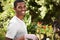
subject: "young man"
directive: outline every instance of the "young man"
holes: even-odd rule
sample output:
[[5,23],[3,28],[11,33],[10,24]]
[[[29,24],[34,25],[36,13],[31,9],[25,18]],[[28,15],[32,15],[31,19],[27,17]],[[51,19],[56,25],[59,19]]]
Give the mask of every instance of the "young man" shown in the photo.
[[6,40],[23,40],[30,39],[37,40],[38,38],[33,34],[27,34],[27,29],[25,23],[23,21],[24,15],[25,17],[26,6],[24,1],[22,0],[16,0],[14,3],[14,9],[16,13],[16,14],[11,20],[9,23],[7,30],[6,36]]
[[7,30],[6,36],[6,40],[24,40],[24,35],[27,34],[27,29],[25,23],[23,21],[24,15],[25,17],[26,6],[24,1],[22,0],[16,0],[14,3],[14,9],[16,13],[16,14],[11,20],[9,23]]

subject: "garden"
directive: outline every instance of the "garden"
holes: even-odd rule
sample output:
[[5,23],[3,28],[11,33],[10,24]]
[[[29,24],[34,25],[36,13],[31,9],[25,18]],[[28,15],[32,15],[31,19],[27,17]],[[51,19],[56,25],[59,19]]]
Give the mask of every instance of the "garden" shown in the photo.
[[[40,40],[45,40],[43,39],[50,40],[60,40],[60,0],[25,0],[27,9],[26,14],[24,20],[25,24],[26,22],[28,34],[35,34],[39,39]],[[15,14],[15,12],[13,8],[14,7],[13,4],[14,0],[0,0],[0,40],[5,40],[5,36],[6,32],[7,28],[6,30],[8,24],[11,19]],[[57,25],[54,24],[58,23],[57,24]],[[58,22],[55,22],[56,21]],[[54,25],[55,25],[55,26],[54,27]],[[57,31],[54,31],[55,30]]]

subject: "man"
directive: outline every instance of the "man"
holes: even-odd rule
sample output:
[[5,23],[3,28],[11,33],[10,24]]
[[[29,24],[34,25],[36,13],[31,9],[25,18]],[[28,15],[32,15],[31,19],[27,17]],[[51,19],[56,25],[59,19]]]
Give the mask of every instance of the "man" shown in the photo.
[[[26,9],[25,2],[22,0],[16,0],[14,3],[14,9],[16,13],[16,14],[11,20],[9,23],[7,30],[6,36],[6,40],[27,40],[25,38],[31,38],[30,34],[29,37],[28,37],[27,33],[27,29],[25,23],[23,21],[23,17],[24,19]],[[34,37],[32,38],[36,38],[36,36],[35,35],[31,35]],[[26,36],[27,34],[27,37]]]
[[6,36],[6,40],[19,40],[20,36],[21,38],[21,40],[24,39],[24,34],[27,34],[27,29],[25,23],[23,21],[23,17],[24,19],[26,9],[25,2],[22,0],[16,0],[14,3],[14,9],[16,13],[16,16],[13,17],[10,22],[8,26]]

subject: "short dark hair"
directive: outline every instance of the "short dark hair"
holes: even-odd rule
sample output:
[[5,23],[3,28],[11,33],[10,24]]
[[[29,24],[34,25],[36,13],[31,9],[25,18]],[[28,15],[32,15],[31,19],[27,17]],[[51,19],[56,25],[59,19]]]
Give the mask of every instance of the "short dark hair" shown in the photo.
[[15,0],[14,3],[14,8],[16,8],[17,4],[17,3],[22,2],[24,2],[24,0]]

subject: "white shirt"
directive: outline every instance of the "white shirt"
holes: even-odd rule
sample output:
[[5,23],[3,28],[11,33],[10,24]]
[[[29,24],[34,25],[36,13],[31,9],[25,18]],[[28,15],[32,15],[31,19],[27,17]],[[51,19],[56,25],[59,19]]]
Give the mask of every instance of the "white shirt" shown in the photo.
[[27,34],[27,29],[25,23],[21,20],[15,16],[11,19],[11,20],[7,28],[7,30],[6,37],[10,38],[14,40],[19,37],[23,35]]

